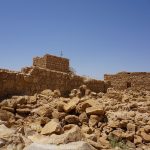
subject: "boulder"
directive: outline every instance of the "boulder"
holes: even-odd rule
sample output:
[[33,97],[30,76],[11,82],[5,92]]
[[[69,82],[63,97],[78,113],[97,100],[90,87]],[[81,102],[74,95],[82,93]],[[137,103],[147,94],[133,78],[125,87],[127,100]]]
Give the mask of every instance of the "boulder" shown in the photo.
[[49,122],[42,128],[41,133],[41,134],[45,135],[49,135],[53,133],[55,133],[60,134],[62,130],[61,126],[58,120],[57,119],[53,119]]
[[142,142],[142,138],[140,136],[136,135],[134,135],[134,144],[141,144]]
[[1,107],[2,110],[4,110],[14,113],[15,111],[15,109],[10,107]]
[[44,90],[40,93],[43,95],[48,96],[54,95],[53,94],[52,90],[48,89]]
[[141,136],[143,140],[143,141],[148,142],[150,142],[150,135],[146,133],[143,131],[141,132]]
[[144,129],[146,133],[150,133],[150,125],[146,125],[144,128]]
[[92,134],[93,132],[93,130],[88,126],[89,125],[83,124],[81,128],[81,130],[83,133]]
[[110,143],[109,142],[106,138],[102,137],[99,137],[98,139],[98,143],[100,143],[103,147],[104,148],[109,148],[110,147]]
[[72,124],[70,123],[74,124],[78,124],[79,122],[79,117],[75,115],[67,115],[65,118],[65,120],[66,122]]
[[54,98],[57,98],[61,96],[61,94],[60,90],[56,89],[58,90],[54,90],[53,95]]
[[136,130],[136,125],[132,123],[128,123],[127,126],[127,131],[135,132]]
[[24,149],[25,150],[36,150],[34,149],[39,150],[96,150],[96,149],[86,142],[82,141],[77,141],[79,142],[73,142],[66,144],[55,145],[51,144],[43,144],[33,143]]
[[4,121],[8,121],[11,117],[12,115],[13,114],[5,110],[0,110],[0,120]]
[[19,96],[16,101],[17,104],[22,104],[20,105],[25,104],[27,103],[28,96]]
[[16,109],[16,112],[19,114],[28,114],[32,111],[28,108],[23,108],[21,109]]
[[4,125],[0,125],[0,138],[3,138],[1,139],[6,138],[7,138],[11,136],[15,133],[15,130],[8,128]]
[[103,115],[104,114],[104,110],[103,107],[99,107],[101,106],[97,107],[96,106],[94,107],[90,107],[86,108],[86,113],[89,115]]
[[64,112],[59,112],[56,110],[55,109],[52,113],[52,117],[60,120],[64,119],[67,114]]
[[70,100],[67,104],[64,105],[64,111],[67,112],[67,113],[76,108],[76,107],[79,102],[79,98],[75,97],[74,98]]
[[53,110],[50,106],[46,104],[47,105],[44,105],[32,110],[32,113],[38,114],[39,116],[44,117],[50,117],[52,114]]
[[89,124],[89,126],[93,127],[98,124],[99,120],[100,122],[100,117],[97,115],[90,115]]
[[39,134],[36,134],[28,136],[28,140],[29,138],[34,144],[34,142],[40,144],[49,144],[49,136],[47,136]]
[[52,134],[49,139],[49,143],[54,144],[65,144],[70,142],[81,141],[83,138],[83,134],[81,132],[80,128],[76,125],[74,126],[70,129],[65,131],[65,133],[60,135]]
[[79,116],[79,120],[82,124],[83,123],[86,122],[84,123],[88,122],[88,118],[86,113],[84,112],[80,114]]

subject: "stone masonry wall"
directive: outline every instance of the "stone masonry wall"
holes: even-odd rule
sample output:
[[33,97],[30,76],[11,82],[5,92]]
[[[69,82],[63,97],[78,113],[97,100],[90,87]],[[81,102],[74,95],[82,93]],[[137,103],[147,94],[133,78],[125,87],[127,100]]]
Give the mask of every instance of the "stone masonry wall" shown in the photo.
[[149,73],[143,72],[135,72],[131,73],[127,72],[123,72],[113,75],[109,75],[105,74],[104,77],[104,81],[91,79],[87,79],[87,78],[71,74],[69,70],[69,60],[64,58],[53,56],[48,54],[43,57],[37,57],[33,59],[33,67],[29,67],[23,68],[21,72],[15,72],[3,69],[0,69],[0,99],[13,95],[32,95],[46,89],[50,89],[52,90],[59,89],[63,95],[65,95],[75,88],[80,88],[78,87],[84,84],[88,86],[87,87],[93,91],[98,92],[106,92],[107,88],[111,86],[111,87],[115,87],[116,89],[123,90],[129,88],[130,88],[134,90],[142,90],[140,89],[150,90],[150,71]]
[[112,87],[116,87],[114,88],[122,90],[129,88],[131,88],[133,90],[142,90],[140,89],[150,90],[150,72],[123,72],[113,75],[109,75],[105,74],[104,76],[104,80],[110,82]]
[[85,84],[92,90],[96,92],[104,92],[105,90],[105,85],[104,81],[97,80],[93,80],[85,81],[85,78],[84,78],[80,76],[72,75],[67,73],[45,69],[37,67],[30,67],[22,69],[22,72],[14,72],[6,70],[1,69],[0,72],[0,99],[1,99],[8,96],[15,95],[23,95],[27,94],[28,95],[32,95],[37,92],[39,92],[45,89],[53,89],[51,90],[59,89],[63,95],[69,92],[73,89],[78,87],[83,84]]
[[44,57],[39,57],[33,58],[33,66],[35,66],[47,69],[58,71],[65,72],[69,72],[69,59],[59,57],[47,54],[48,55],[42,56]]

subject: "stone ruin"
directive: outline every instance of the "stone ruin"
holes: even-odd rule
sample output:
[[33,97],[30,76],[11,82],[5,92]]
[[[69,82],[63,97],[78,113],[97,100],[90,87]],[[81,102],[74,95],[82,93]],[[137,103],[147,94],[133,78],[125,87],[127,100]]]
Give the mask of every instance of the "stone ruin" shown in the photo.
[[47,54],[43,57],[39,57],[33,58],[33,66],[37,66],[38,67],[52,70],[64,72],[68,73],[69,71],[69,59],[64,58],[50,55]]
[[42,58],[37,57],[33,59],[33,66],[24,68],[19,72],[15,72],[2,69],[0,71],[0,97],[3,101],[0,101],[0,150],[60,150],[125,150],[149,150],[150,146],[150,73],[142,72],[135,73],[123,72],[113,75],[104,75],[104,81],[91,79],[87,79],[81,76],[76,75],[69,70],[69,60],[67,59],[50,55],[46,55]]
[[129,88],[133,90],[144,90],[142,89],[150,91],[150,72],[121,72],[113,75],[111,75],[105,74],[104,76],[104,80],[107,81],[109,81],[112,87],[116,88],[114,89],[124,90]]
[[68,59],[47,54],[43,57],[39,57],[33,58],[33,66],[24,68],[21,69],[21,72],[17,72],[4,69],[0,69],[0,99],[13,95],[32,95],[35,93],[41,92],[45,89],[53,89],[51,90],[59,89],[63,95],[67,95],[73,88],[77,88],[82,85],[84,84],[88,86],[88,88],[89,88],[96,92],[102,91],[103,93],[105,90],[105,85],[104,81],[92,79],[88,79],[88,80],[84,77],[76,75],[72,73],[71,72],[69,68],[69,61]]
[[85,84],[90,89],[95,92],[106,92],[108,87],[113,87],[117,89],[122,89],[131,88],[135,90],[139,89],[143,89],[150,90],[150,73],[119,73],[115,75],[104,75],[104,81],[100,80],[90,79],[88,79],[84,77],[73,74],[71,72],[69,68],[69,59],[68,59],[47,54],[45,55],[46,56],[33,58],[33,66],[24,68],[19,72],[11,71],[3,69],[0,69],[0,99],[13,95],[26,95],[24,94],[31,95],[40,92],[45,89],[53,89],[51,90],[59,89],[63,95],[67,95],[72,89],[77,88],[82,85]]

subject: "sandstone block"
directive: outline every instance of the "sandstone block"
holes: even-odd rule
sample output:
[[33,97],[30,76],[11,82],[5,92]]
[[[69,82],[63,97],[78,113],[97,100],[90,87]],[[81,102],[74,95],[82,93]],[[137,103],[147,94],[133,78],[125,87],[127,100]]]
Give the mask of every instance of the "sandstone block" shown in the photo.
[[41,133],[41,134],[45,135],[49,135],[53,133],[57,133],[57,134],[61,133],[62,129],[60,124],[58,120],[57,119],[53,119],[49,122],[42,128]]
[[90,115],[89,124],[89,126],[93,127],[98,124],[99,120],[100,122],[100,117],[97,115]]
[[36,150],[34,149],[39,150],[96,150],[96,149],[86,142],[82,141],[77,141],[79,142],[73,142],[66,144],[55,145],[51,144],[41,144],[33,143],[24,149],[25,150]]
[[60,135],[53,134],[50,136],[49,143],[54,144],[65,144],[70,142],[81,141],[83,138],[83,134],[81,132],[80,128],[77,126],[75,126],[70,129],[65,131],[65,133]]
[[71,124],[72,122],[72,124],[76,124],[79,123],[79,117],[74,115],[68,115],[65,117],[65,121]]
[[143,131],[141,132],[141,136],[143,140],[143,141],[148,142],[150,142],[150,135],[146,133]]
[[86,108],[86,113],[89,115],[103,115],[104,114],[104,110],[103,107],[99,107],[101,106],[97,107],[90,107]]
[[64,105],[64,111],[67,112],[67,113],[76,108],[77,104],[79,103],[79,99],[75,97],[76,98],[71,99],[68,103]]

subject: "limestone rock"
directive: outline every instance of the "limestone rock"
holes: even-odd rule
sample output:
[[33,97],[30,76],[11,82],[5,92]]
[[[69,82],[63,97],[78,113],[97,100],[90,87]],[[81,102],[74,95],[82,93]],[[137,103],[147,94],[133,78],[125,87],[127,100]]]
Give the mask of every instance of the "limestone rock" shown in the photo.
[[144,128],[144,129],[146,133],[150,133],[150,125],[146,125]]
[[64,112],[59,112],[56,110],[55,109],[52,113],[52,117],[60,120],[64,119],[67,114]]
[[48,89],[44,90],[40,93],[43,95],[50,96],[53,94],[52,90]]
[[90,107],[86,108],[86,113],[89,115],[103,115],[104,114],[104,110],[103,107]]
[[54,98],[57,98],[61,96],[61,94],[60,90],[56,89],[58,90],[54,90],[53,95]]
[[81,123],[85,123],[88,122],[88,118],[86,113],[84,112],[79,115],[79,120]]
[[32,111],[28,108],[23,108],[25,109],[16,109],[16,112],[20,114],[28,114]]
[[64,105],[64,111],[67,112],[67,113],[76,108],[76,106],[79,102],[79,99],[75,97],[76,98],[74,98],[68,102],[68,103]]
[[82,141],[77,141],[79,142],[73,142],[66,144],[55,145],[51,144],[41,144],[33,143],[24,149],[25,150],[36,150],[34,149],[39,150],[96,150],[96,149],[86,142]]
[[134,144],[141,144],[142,142],[142,138],[140,136],[136,135],[134,135]]
[[104,148],[109,148],[110,146],[110,144],[108,140],[105,139],[107,138],[101,137],[98,139],[98,143],[100,143],[103,147]]
[[40,144],[49,144],[49,136],[47,136],[39,134],[35,134],[31,136],[28,136],[28,140],[29,139],[33,142]]
[[150,135],[146,133],[143,131],[141,132],[141,136],[143,140],[143,141],[148,142],[150,142]]
[[41,133],[41,134],[45,135],[49,135],[53,133],[57,133],[57,134],[61,133],[62,129],[60,124],[58,120],[57,119],[53,119],[49,122],[42,128]]
[[101,150],[102,149],[102,145],[101,144],[96,142],[89,139],[87,139],[87,142],[98,150]]
[[41,106],[33,110],[32,109],[32,113],[38,114],[39,116],[44,117],[50,117],[51,116],[53,111],[51,107],[48,105],[44,105],[42,106]]
[[88,126],[89,125],[83,124],[81,128],[81,130],[83,133],[92,134],[93,132],[93,130]]
[[49,143],[54,144],[62,144],[71,142],[80,141],[83,139],[83,134],[81,132],[80,128],[78,126],[74,126],[74,127],[64,132],[66,133],[59,135],[53,134],[50,136]]
[[18,99],[16,101],[17,104],[26,104],[27,102],[28,97],[26,96],[22,96],[18,97]]
[[78,124],[79,122],[79,117],[78,117],[74,115],[68,115],[65,117],[65,121],[71,124],[71,123],[74,124]]
[[12,116],[10,112],[9,114],[6,110],[0,110],[0,120],[4,121],[8,121],[11,116]]
[[7,138],[15,133],[15,130],[8,128],[4,125],[0,125],[0,138]]
[[4,110],[14,113],[15,111],[15,109],[10,107],[1,107],[2,110]]
[[89,124],[89,126],[93,127],[98,124],[99,120],[100,122],[100,117],[97,115],[90,115]]
[[136,130],[136,125],[131,123],[128,123],[127,126],[127,130],[133,132],[137,131]]

